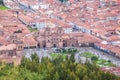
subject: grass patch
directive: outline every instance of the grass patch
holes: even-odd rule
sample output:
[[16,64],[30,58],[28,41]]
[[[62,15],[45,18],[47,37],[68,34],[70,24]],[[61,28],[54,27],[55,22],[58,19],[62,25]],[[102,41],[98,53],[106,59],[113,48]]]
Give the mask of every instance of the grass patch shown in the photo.
[[[105,59],[101,59],[97,58],[99,59],[94,59],[93,62],[94,62],[99,66],[103,67],[104,66],[114,66],[112,67],[116,66],[110,61],[104,60]],[[94,57],[98,57],[96,55],[89,52],[85,52],[85,53],[80,54],[80,56],[88,58],[92,58],[91,59]]]
[[98,64],[96,65],[105,66],[113,66],[114,68],[115,65],[109,61],[103,60],[105,59],[100,59],[94,63]]
[[62,48],[60,51],[60,53],[65,54],[73,54],[77,52],[78,52],[78,50],[74,48],[67,48],[69,49]]
[[97,56],[89,52],[85,52],[81,54],[80,55],[80,56],[88,58],[92,58],[93,56]]
[[0,10],[7,10],[10,9],[2,5],[0,5]]
[[56,53],[53,53],[49,55],[52,56],[53,59],[58,58],[56,57],[62,56],[63,59],[65,59],[67,55],[65,54]]
[[38,31],[38,29],[37,28],[33,28],[29,26],[28,27],[29,31],[32,32]]

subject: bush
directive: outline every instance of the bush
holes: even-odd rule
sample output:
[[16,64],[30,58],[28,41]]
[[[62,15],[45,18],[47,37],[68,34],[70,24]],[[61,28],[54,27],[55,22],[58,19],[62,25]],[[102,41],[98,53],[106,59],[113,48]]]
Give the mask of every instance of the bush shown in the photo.
[[90,58],[92,59],[90,60],[94,61],[98,61],[98,57],[96,56],[94,56]]

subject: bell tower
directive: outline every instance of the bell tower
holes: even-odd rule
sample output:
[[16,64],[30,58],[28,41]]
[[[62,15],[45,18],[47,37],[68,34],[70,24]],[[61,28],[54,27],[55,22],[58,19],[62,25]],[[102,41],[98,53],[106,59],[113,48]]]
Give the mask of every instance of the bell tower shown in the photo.
[[58,27],[57,33],[59,34],[57,35],[62,35],[63,34],[63,30],[62,27]]
[[62,36],[64,32],[63,31],[62,27],[58,27],[57,33],[58,35],[58,42],[59,40],[58,44],[61,49],[63,47],[63,43]]
[[46,27],[45,30],[45,36],[46,42],[45,40],[46,44],[46,47],[50,48],[51,46],[51,31],[50,27]]
[[45,36],[50,36],[51,34],[50,27],[46,27],[45,30]]

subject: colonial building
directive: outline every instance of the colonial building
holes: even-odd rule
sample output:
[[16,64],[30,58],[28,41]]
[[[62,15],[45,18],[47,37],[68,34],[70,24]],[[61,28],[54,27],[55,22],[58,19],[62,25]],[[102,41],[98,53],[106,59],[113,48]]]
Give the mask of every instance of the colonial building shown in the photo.
[[39,31],[37,34],[37,38],[36,39],[38,42],[38,47],[43,48],[48,47],[46,48],[59,47],[60,48],[70,46],[75,46],[73,47],[77,46],[77,41],[73,38],[68,37],[70,36],[65,37],[66,35],[64,32],[63,28],[61,27],[55,27],[53,28],[48,27],[44,28],[44,29]]
[[65,33],[62,27],[55,27],[53,28],[47,27],[43,29],[36,33],[36,39],[38,43],[38,47],[43,48],[56,48],[69,47],[73,47],[88,46],[94,46],[94,43],[97,43],[101,41],[92,36],[85,33],[81,33],[77,32],[78,33],[74,32],[69,34]]
[[0,46],[0,62],[11,63],[15,63],[15,65],[17,65],[21,63],[21,60],[22,54],[17,52],[19,51],[16,50],[17,45],[16,47],[16,44],[10,44],[6,45]]

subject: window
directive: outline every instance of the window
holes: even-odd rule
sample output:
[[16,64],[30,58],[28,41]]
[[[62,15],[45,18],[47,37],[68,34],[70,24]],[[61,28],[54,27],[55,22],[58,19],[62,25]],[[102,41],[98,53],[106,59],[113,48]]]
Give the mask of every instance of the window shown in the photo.
[[62,41],[60,38],[60,43]]
[[72,47],[74,47],[74,44],[72,44]]
[[13,40],[13,44],[15,41],[16,40]]
[[21,48],[22,50],[22,45]]
[[48,30],[46,34],[49,34],[49,32]]
[[48,42],[50,42],[49,39]]

